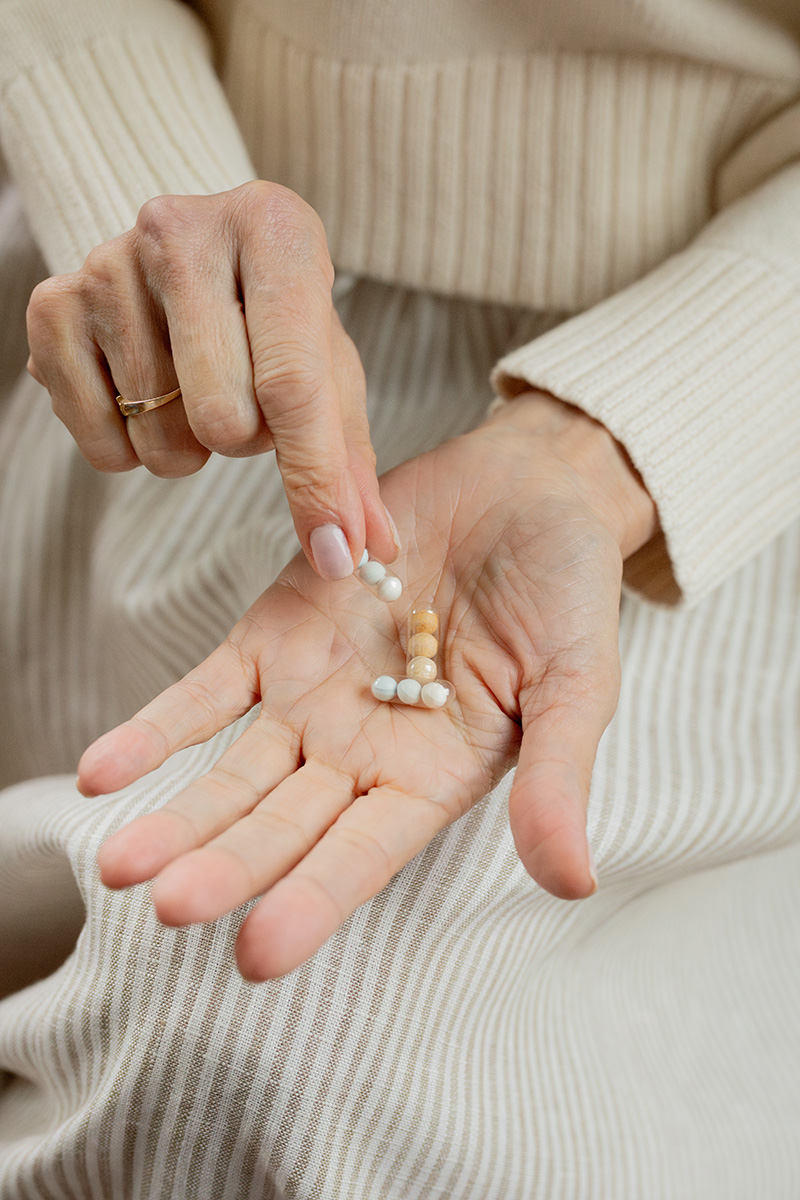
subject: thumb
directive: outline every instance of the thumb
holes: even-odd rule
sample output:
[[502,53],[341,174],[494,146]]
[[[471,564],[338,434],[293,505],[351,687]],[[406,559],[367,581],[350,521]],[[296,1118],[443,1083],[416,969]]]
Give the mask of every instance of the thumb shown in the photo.
[[554,691],[554,700],[543,707],[538,689],[523,708],[523,735],[518,765],[509,800],[510,823],[517,851],[528,873],[545,889],[561,899],[586,898],[596,890],[597,878],[585,830],[591,778],[599,741],[616,708],[618,693],[618,663],[615,671],[595,671],[578,682],[572,676],[549,682],[548,691]]

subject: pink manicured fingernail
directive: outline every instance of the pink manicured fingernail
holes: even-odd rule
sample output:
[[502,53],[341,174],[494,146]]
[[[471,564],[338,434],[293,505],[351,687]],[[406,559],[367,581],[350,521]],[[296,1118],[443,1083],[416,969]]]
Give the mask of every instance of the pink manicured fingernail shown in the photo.
[[327,580],[341,580],[353,574],[354,566],[347,541],[341,529],[333,524],[326,524],[313,530],[310,535],[310,544],[315,566],[321,577]]
[[402,548],[396,524],[389,511],[385,509],[387,518],[391,528],[396,548],[399,554]]

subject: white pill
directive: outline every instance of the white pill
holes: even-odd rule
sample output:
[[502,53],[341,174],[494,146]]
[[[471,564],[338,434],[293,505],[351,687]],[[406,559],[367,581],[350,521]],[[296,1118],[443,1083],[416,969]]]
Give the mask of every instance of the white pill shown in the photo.
[[424,706],[432,709],[439,708],[444,706],[448,699],[448,689],[438,682],[430,682],[421,687],[421,699]]
[[387,575],[378,585],[377,594],[380,599],[388,603],[397,600],[402,593],[402,583],[398,577]]
[[365,549],[360,560],[358,564],[358,569],[362,568],[369,560],[369,555],[366,549]]
[[384,701],[389,701],[393,699],[397,692],[397,681],[392,677],[385,675],[377,678],[373,683],[371,689],[374,697],[379,700]]
[[396,691],[397,699],[406,704],[412,705],[416,705],[419,701],[422,688],[420,683],[416,680],[411,678],[406,678],[398,682]]
[[387,575],[385,566],[377,561],[368,561],[363,567],[361,567],[359,573],[362,580],[369,585],[375,585]]

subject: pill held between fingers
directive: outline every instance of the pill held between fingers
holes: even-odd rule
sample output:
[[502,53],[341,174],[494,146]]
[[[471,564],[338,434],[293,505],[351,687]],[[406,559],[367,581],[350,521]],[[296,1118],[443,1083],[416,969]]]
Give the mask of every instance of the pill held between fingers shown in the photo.
[[430,658],[434,658],[438,651],[438,641],[431,633],[416,633],[409,639],[407,653],[409,659],[418,656],[422,656]]
[[410,660],[407,667],[407,675],[423,684],[435,680],[437,675],[437,667],[435,662],[430,658],[426,656],[418,656]]
[[397,681],[391,676],[385,675],[377,678],[373,683],[371,689],[373,696],[377,699],[383,701],[389,701],[394,699],[398,688]]
[[374,560],[369,560],[359,570],[360,578],[366,583],[370,585],[376,585],[386,576],[387,572],[384,565]]
[[366,549],[365,549],[359,561],[357,569],[361,569],[369,560],[369,555]]
[[392,576],[387,576],[378,583],[377,592],[378,597],[385,602],[389,603],[398,599],[402,593],[402,584],[399,578]]
[[422,686],[418,680],[411,678],[406,678],[398,681],[396,695],[398,700],[405,704],[411,705],[415,705],[419,702]]

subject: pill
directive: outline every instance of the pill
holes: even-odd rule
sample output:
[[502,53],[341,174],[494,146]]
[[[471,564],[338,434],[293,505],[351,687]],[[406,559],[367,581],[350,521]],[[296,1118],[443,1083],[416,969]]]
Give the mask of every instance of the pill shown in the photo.
[[369,556],[365,549],[356,572],[356,577],[375,595],[386,603],[390,603],[398,599],[402,594],[403,588],[401,580],[390,573],[384,564]]
[[441,681],[427,682],[421,689],[420,697],[423,705],[428,708],[434,709],[443,707],[447,702],[449,698],[449,689],[447,685]]
[[431,605],[417,603],[408,612],[406,648],[407,661],[406,676],[417,679],[422,685],[436,680],[439,673],[438,656],[440,641],[439,633],[441,624],[437,610]]
[[422,684],[436,680],[438,672],[436,662],[431,658],[424,656],[418,656],[412,658],[407,665],[407,676],[417,680]]
[[370,585],[375,585],[388,574],[385,566],[376,560],[369,560],[364,566],[360,568],[360,576],[363,581]]
[[418,680],[411,678],[406,678],[397,682],[396,689],[396,696],[398,700],[407,705],[416,705],[421,697],[422,686]]
[[379,700],[384,701],[388,701],[393,699],[397,693],[398,685],[396,680],[392,677],[387,675],[379,676],[373,683],[371,689],[374,697]]
[[424,632],[422,633],[417,633],[410,637],[408,642],[407,653],[409,659],[419,656],[433,658],[437,655],[439,643],[433,634]]
[[387,603],[393,602],[398,599],[402,593],[402,584],[399,578],[395,576],[388,575],[380,581],[377,588],[377,594],[380,599]]
[[412,678],[396,679],[391,676],[381,676],[374,681],[371,690],[376,699],[386,702],[397,701],[406,706],[437,709],[453,702],[456,696],[455,689],[452,684],[445,680],[436,680],[423,685],[417,680]]
[[431,607],[415,607],[409,612],[408,623],[408,633],[410,638],[417,634],[437,634],[439,629],[439,621],[437,611]]

